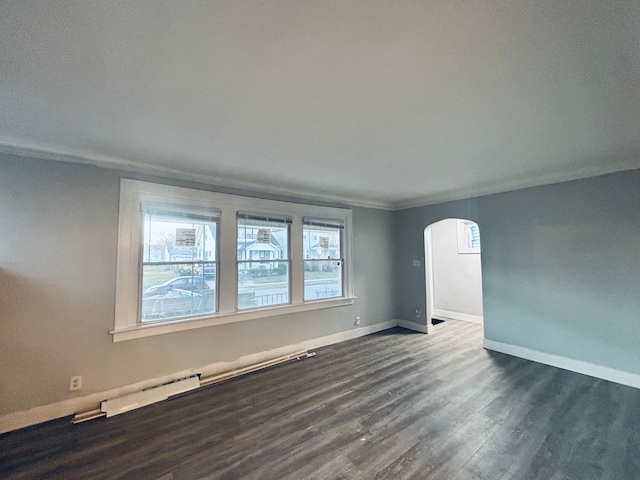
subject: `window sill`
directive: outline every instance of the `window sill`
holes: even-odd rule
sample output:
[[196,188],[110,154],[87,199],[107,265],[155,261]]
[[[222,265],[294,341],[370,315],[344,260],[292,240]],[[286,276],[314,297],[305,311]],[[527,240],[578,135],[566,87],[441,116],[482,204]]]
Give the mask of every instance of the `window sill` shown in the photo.
[[350,305],[354,303],[356,297],[341,297],[334,299],[311,301],[300,304],[279,306],[249,310],[245,310],[229,313],[224,313],[198,318],[181,319],[159,323],[140,324],[129,328],[113,330],[109,332],[113,337],[113,341],[117,342],[181,331],[213,326],[244,321],[303,312]]

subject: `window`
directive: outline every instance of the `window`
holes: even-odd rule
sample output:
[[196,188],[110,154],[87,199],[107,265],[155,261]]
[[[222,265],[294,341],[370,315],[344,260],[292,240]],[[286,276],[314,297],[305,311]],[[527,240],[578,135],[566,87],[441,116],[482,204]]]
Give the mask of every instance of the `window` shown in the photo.
[[292,219],[288,217],[282,218],[238,213],[237,226],[238,230],[237,291],[238,296],[237,301],[238,309],[244,309],[289,303],[289,274],[290,270],[289,249],[289,238]]
[[[110,333],[118,341],[228,323],[353,304],[353,279],[351,263],[351,210],[253,198],[122,179],[121,186],[114,328]],[[333,220],[313,220],[326,217]]]
[[139,322],[148,322],[216,312],[216,280],[217,262],[211,252],[216,250],[218,216],[216,212],[199,211],[167,205],[141,204],[141,212],[143,229],[141,267],[142,299],[140,303]]
[[[343,225],[341,221],[317,220],[303,218],[303,236],[304,266],[304,301],[333,297],[339,297],[343,295],[343,265],[344,261],[342,253],[342,235]],[[313,237],[314,241],[306,240]]]
[[458,220],[457,225],[458,253],[480,253],[480,237],[478,225],[474,222],[463,220]]

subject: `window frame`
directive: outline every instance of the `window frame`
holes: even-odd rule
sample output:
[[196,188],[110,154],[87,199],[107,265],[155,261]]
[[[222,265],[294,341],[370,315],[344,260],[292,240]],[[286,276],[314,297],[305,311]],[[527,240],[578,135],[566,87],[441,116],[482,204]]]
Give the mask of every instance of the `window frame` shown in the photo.
[[[192,329],[320,309],[350,305],[354,303],[352,247],[352,210],[348,209],[272,200],[255,197],[235,195],[122,178],[120,184],[120,197],[114,326],[110,332],[115,342]],[[142,293],[140,285],[141,274],[140,267],[142,237],[140,207],[141,203],[155,203],[193,208],[205,208],[219,212],[217,270],[217,312],[200,316],[142,323],[138,319],[138,307]],[[256,210],[265,215],[290,216],[292,220],[290,231],[290,303],[245,310],[237,310],[237,213]],[[343,296],[304,302],[304,270],[302,221],[304,217],[339,219],[344,222],[343,243],[344,272],[343,287]]]

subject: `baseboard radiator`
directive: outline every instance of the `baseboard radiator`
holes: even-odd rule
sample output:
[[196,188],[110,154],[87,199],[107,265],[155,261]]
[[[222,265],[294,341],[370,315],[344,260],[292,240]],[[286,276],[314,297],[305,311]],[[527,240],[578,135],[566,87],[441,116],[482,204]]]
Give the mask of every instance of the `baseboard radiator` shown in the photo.
[[228,380],[243,375],[295,360],[299,360],[315,356],[315,354],[304,350],[241,368],[202,378],[200,373],[180,378],[122,396],[102,401],[99,408],[85,412],[76,414],[71,421],[75,424],[102,417],[110,417],[152,404],[199,388]]

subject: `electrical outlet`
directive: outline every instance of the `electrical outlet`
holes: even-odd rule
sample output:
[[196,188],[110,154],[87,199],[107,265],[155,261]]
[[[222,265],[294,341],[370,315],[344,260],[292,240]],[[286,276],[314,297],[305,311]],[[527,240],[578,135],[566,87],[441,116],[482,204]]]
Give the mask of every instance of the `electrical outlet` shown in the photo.
[[420,318],[420,310],[421,309],[417,308],[415,310],[415,316],[416,318]]
[[70,378],[69,387],[69,391],[72,391],[81,390],[82,386],[82,381],[83,377],[81,376],[73,376]]
[[361,320],[360,316],[356,316],[355,319],[355,325],[359,325],[361,324]]

